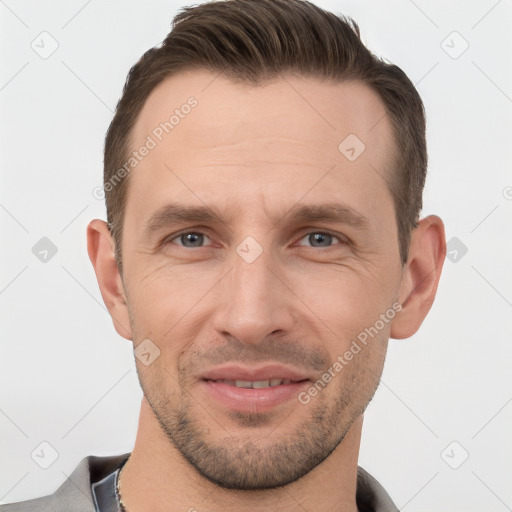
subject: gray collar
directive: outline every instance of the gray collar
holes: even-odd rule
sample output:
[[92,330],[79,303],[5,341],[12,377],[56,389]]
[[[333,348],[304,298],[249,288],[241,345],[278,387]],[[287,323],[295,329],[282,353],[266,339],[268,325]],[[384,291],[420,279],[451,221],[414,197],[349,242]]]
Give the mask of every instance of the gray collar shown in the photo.
[[[120,455],[103,457],[97,456],[90,456],[83,458],[73,472],[51,497],[53,502],[74,504],[68,508],[69,511],[92,512],[97,512],[92,492],[92,483],[98,483],[102,481],[112,483],[116,471],[126,460],[132,452],[128,452]],[[360,512],[398,512],[398,509],[386,491],[376,479],[360,466],[358,466],[357,475],[357,483],[356,502]],[[111,508],[100,508],[101,512],[117,512]],[[43,500],[46,498],[38,498]]]

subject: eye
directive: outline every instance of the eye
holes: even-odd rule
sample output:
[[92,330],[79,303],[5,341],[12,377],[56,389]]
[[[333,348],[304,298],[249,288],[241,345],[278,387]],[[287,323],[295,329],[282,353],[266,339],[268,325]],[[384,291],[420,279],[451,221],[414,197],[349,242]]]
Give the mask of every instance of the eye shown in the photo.
[[209,240],[208,236],[202,233],[198,232],[186,232],[177,235],[171,239],[168,239],[167,243],[174,243],[175,239],[179,241],[176,245],[180,245],[187,248],[192,248],[201,247],[205,239]]
[[[189,231],[178,234],[169,239],[164,243],[172,243],[187,248],[199,248],[205,246],[205,240],[209,240],[211,241],[207,235],[201,232],[193,231]],[[298,245],[307,245],[300,242],[306,239],[311,245],[311,247],[324,248],[328,248],[333,246],[333,240],[338,240],[341,244],[345,244],[347,242],[341,237],[327,232],[313,231],[301,238]]]
[[[336,239],[343,244],[346,243],[343,239],[335,235],[326,232],[322,232],[316,231],[318,232],[312,232],[303,237],[301,240],[307,239],[307,240],[311,245],[313,247],[323,247],[328,248],[332,246],[333,239]],[[300,243],[297,245],[305,245]]]

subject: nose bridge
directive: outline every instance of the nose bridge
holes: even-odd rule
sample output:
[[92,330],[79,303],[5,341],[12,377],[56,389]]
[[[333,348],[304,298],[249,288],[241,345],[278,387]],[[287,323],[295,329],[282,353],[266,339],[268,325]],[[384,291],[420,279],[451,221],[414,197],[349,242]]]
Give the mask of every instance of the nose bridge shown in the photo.
[[236,255],[233,259],[232,284],[233,287],[232,292],[237,299],[239,305],[243,306],[245,304],[253,307],[257,304],[264,304],[269,302],[270,289],[270,285],[275,277],[269,268],[272,263],[272,255],[268,249],[264,250],[262,246],[251,237],[243,241],[237,248]]
[[291,314],[286,305],[287,296],[279,280],[271,269],[275,264],[275,259],[269,249],[263,247],[251,236],[241,242],[233,255],[231,271],[223,282],[221,290],[222,295],[216,315],[216,329],[221,332],[229,334],[246,343],[256,343],[275,331],[289,329],[291,325]]

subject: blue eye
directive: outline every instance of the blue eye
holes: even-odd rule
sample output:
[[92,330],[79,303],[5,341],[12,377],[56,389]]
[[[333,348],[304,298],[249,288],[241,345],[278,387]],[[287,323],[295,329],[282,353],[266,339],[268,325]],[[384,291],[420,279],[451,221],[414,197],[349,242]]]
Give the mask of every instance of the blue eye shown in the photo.
[[338,239],[336,240],[341,241],[339,237],[330,234],[325,232],[311,232],[300,240],[308,239],[309,244],[310,242],[312,247],[328,247],[332,246],[333,239]]
[[[190,231],[192,232],[185,232],[177,235],[173,238],[168,240],[168,243],[174,243],[186,248],[199,248],[204,246],[205,240],[210,240],[208,236],[200,232]],[[344,241],[339,237],[326,232],[314,231],[301,238],[300,241],[307,239],[311,247],[324,248],[330,248],[333,244],[333,240],[338,240],[338,242],[344,243]],[[300,243],[297,245],[306,245]]]
[[[202,233],[196,232],[187,232],[177,236],[169,241],[172,242],[175,240],[179,240],[182,242],[176,245],[181,245],[188,248],[192,248],[201,247],[203,242],[205,238],[208,239],[208,237]],[[191,245],[186,245],[189,244]]]

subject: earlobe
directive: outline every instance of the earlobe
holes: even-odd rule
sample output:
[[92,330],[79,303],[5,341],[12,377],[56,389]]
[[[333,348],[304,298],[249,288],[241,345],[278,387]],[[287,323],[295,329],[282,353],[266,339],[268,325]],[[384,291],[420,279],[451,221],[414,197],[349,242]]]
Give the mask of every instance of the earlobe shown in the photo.
[[101,294],[104,302],[112,318],[116,331],[123,337],[130,340],[132,339],[128,310],[123,283],[118,268],[114,253],[114,244],[107,223],[99,219],[95,219],[90,222],[87,228],[87,244],[89,257],[94,268]]
[[418,330],[429,311],[434,301],[446,253],[446,246],[444,225],[441,219],[434,214],[421,220],[411,234],[411,239],[408,262],[404,265],[399,297],[402,308],[392,322],[390,336],[395,339],[402,339],[410,337]]

